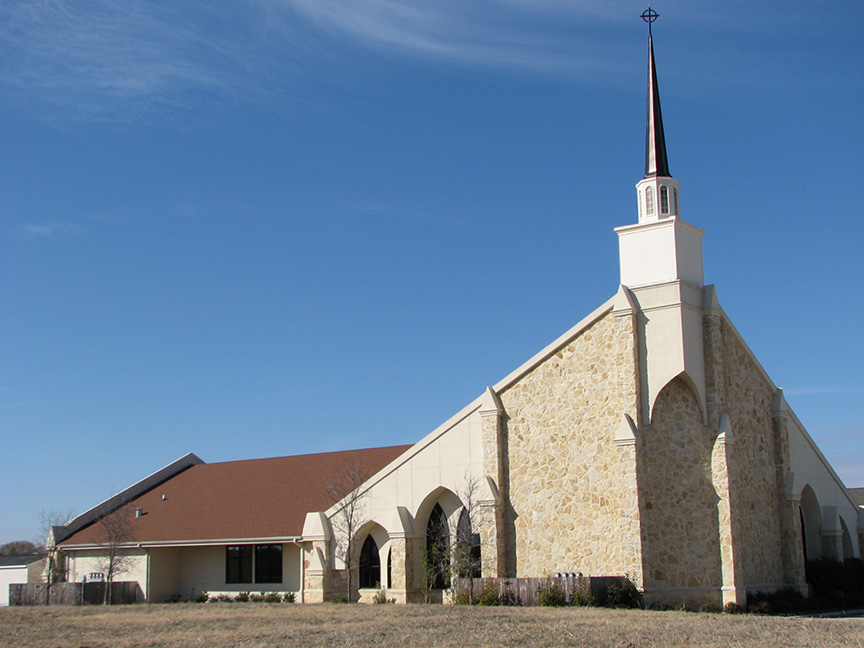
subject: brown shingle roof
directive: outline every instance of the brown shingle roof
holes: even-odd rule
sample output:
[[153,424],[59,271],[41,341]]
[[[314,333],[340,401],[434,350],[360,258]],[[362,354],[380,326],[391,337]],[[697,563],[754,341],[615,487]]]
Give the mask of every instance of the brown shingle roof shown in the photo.
[[[325,487],[327,479],[335,479],[337,471],[354,464],[370,477],[412,446],[395,446],[349,451],[194,465],[131,501],[127,513],[133,517],[136,508],[142,508],[142,517],[133,520],[134,542],[158,542],[287,537],[300,536],[307,512],[327,510],[333,503]],[[102,541],[100,525],[95,522],[66,538],[60,545],[94,544]]]
[[860,506],[864,506],[864,488],[847,488],[848,491],[852,497],[855,502]]

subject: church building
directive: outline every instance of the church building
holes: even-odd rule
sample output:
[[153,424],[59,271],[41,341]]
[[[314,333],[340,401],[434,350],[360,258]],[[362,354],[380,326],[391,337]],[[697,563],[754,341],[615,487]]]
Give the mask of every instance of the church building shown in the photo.
[[[107,546],[101,520],[113,512],[126,518],[128,534],[120,540],[128,562],[116,579],[137,581],[141,601],[159,602],[175,592],[188,599],[202,592],[293,591],[303,603],[343,597],[351,581],[353,599],[370,600],[380,586],[399,602],[415,602],[447,584],[429,564],[447,565],[454,557],[432,555],[432,544],[466,542],[476,563],[466,568],[485,577],[544,577],[563,572],[599,576],[629,575],[647,602],[745,604],[747,592],[792,587],[806,593],[805,560],[860,557],[864,539],[864,513],[816,445],[720,305],[715,287],[703,281],[702,230],[683,219],[679,182],[671,175],[667,157],[652,39],[649,34],[645,176],[636,185],[635,223],[619,226],[620,286],[609,299],[414,445],[209,464],[189,454],[51,532],[54,547],[65,560],[67,580],[98,578]],[[334,495],[333,485],[348,476],[348,487]]]

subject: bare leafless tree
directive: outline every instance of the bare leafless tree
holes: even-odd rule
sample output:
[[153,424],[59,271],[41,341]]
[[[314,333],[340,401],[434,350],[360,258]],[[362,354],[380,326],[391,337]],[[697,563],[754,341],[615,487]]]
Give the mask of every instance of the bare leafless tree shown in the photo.
[[40,542],[44,542],[47,553],[45,561],[44,572],[48,601],[50,602],[53,584],[66,580],[65,560],[56,545],[57,531],[74,517],[74,511],[70,509],[65,511],[43,509],[39,514],[40,526]]
[[452,533],[452,567],[454,577],[468,579],[468,595],[470,604],[474,604],[474,578],[480,577],[482,573],[482,568],[480,536],[476,531],[485,524],[488,513],[487,507],[483,506],[480,500],[481,491],[479,478],[466,473],[462,486],[457,491],[457,495],[463,505]]
[[367,522],[364,501],[368,493],[360,487],[369,479],[369,472],[358,463],[350,461],[336,469],[324,485],[332,502],[338,507],[330,522],[333,528],[333,544],[334,554],[344,562],[347,574],[346,583],[346,599],[350,602],[353,597],[353,580],[352,571],[357,559],[357,532]]
[[98,543],[100,554],[97,563],[100,570],[105,576],[105,585],[104,604],[110,604],[112,586],[116,576],[128,571],[134,558],[128,552],[127,545],[134,540],[134,509],[126,504],[99,518],[98,524],[103,539]]

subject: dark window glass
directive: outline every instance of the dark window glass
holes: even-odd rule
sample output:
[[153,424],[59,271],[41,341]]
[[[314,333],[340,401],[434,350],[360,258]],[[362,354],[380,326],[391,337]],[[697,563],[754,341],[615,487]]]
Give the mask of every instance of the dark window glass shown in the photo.
[[449,543],[449,526],[445,515],[440,505],[436,504],[431,513],[427,523],[426,538],[427,564],[430,572],[427,576],[430,587],[437,589],[443,589],[449,587],[449,579],[450,565],[449,554],[450,550]]
[[362,547],[359,562],[359,588],[373,588],[380,584],[381,576],[381,570],[380,557],[378,547],[372,536],[368,535]]
[[253,547],[250,545],[235,545],[226,547],[226,583],[252,583]]
[[255,545],[255,583],[282,583],[282,552],[283,548],[281,544],[276,544],[272,545]]

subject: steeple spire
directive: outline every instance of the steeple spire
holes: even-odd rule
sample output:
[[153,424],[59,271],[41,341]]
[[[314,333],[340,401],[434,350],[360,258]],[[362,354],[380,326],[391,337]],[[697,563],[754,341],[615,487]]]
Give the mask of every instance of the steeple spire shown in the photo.
[[652,24],[660,15],[650,7],[640,16],[649,26],[649,42],[646,132],[645,171],[643,178],[636,186],[639,211],[638,223],[652,222],[668,218],[676,218],[680,217],[679,204],[679,182],[670,176],[664,133],[653,44]]
[[658,176],[665,177],[670,177],[666,148],[654,54],[653,37],[649,32],[649,57],[646,135],[645,178]]

